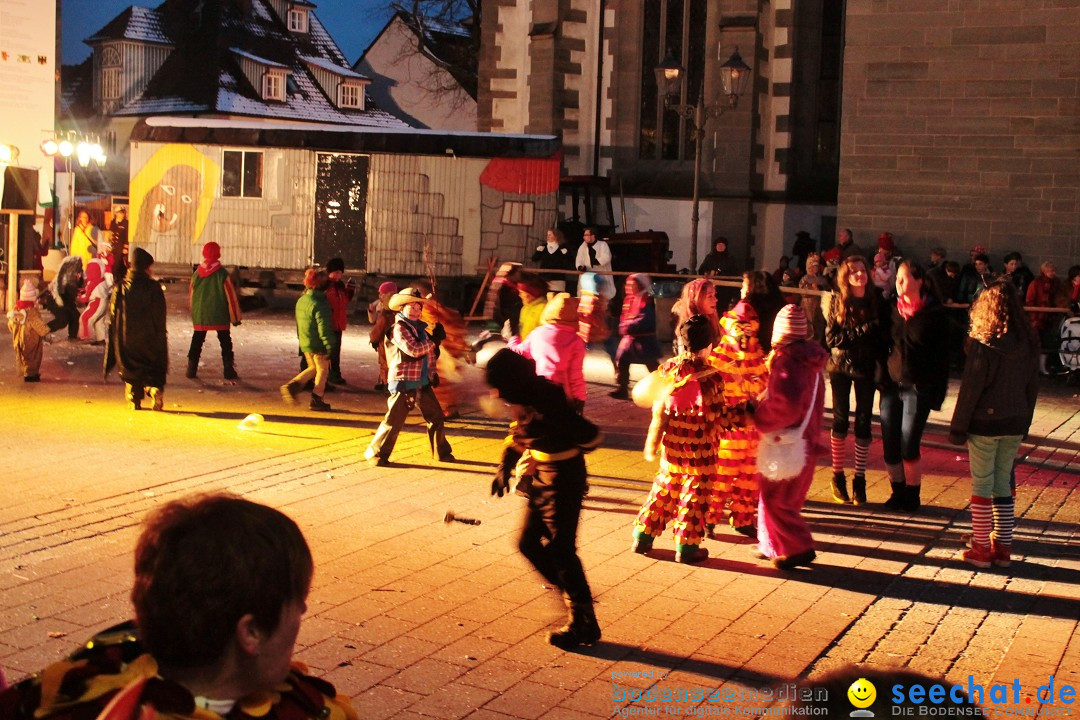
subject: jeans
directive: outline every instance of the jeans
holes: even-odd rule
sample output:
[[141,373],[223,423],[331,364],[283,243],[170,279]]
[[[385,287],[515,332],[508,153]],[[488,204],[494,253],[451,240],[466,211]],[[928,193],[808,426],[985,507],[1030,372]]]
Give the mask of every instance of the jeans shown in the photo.
[[972,479],[972,495],[984,498],[1012,498],[1011,481],[1014,463],[1022,439],[1022,435],[994,436],[968,435],[969,462]]
[[876,390],[875,382],[868,378],[853,378],[841,373],[831,373],[829,377],[832,391],[833,418],[832,425],[832,435],[836,437],[846,437],[849,427],[850,399],[850,391],[853,385],[855,390],[854,434],[856,438],[869,441],[872,437],[871,428],[874,395]]
[[444,424],[445,418],[443,411],[430,385],[425,385],[419,389],[395,391],[388,399],[388,410],[369,447],[370,452],[385,460],[389,459],[405,421],[414,406],[419,408],[427,426],[428,438],[433,457],[444,459],[452,454],[452,449],[445,436]]
[[913,461],[921,458],[921,439],[931,407],[931,402],[925,395],[919,394],[914,387],[894,387],[881,392],[880,401],[881,429],[884,460],[887,465],[896,465],[904,461]]

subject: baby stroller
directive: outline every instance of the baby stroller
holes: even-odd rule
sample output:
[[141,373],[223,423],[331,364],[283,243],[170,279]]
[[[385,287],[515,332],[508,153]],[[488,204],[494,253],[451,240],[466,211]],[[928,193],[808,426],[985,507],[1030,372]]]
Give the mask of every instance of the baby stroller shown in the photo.
[[1067,375],[1066,384],[1080,384],[1080,315],[1066,317],[1062,320],[1060,328],[1060,343],[1059,354],[1063,370]]

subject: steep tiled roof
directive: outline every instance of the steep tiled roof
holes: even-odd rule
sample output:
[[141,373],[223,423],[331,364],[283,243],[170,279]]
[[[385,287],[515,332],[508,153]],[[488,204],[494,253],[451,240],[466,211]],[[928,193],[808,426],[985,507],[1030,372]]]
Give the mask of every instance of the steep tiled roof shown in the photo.
[[169,44],[173,42],[169,35],[162,17],[157,10],[136,6],[132,6],[125,10],[95,34],[85,40],[88,45],[98,41],[123,39],[150,43]]
[[[309,33],[291,33],[266,0],[167,0],[151,12],[158,18],[160,27],[168,27],[174,48],[138,98],[115,110],[113,116],[132,116],[173,113],[225,114],[364,126],[408,128],[404,122],[377,108],[368,97],[364,110],[340,109],[315,81],[310,65],[326,69],[345,77],[360,77],[350,68],[345,57],[317,17],[309,12]],[[286,67],[290,77],[285,101],[263,100],[259,87],[254,87],[240,67],[240,57],[271,67]],[[127,27],[139,8],[129,8],[92,39],[116,39],[118,28]]]

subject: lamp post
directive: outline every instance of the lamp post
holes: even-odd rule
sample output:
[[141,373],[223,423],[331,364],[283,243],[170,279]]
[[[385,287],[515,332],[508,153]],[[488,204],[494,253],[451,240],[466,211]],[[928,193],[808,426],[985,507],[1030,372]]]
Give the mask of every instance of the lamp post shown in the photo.
[[79,134],[73,131],[64,132],[52,134],[40,143],[40,148],[45,156],[52,158],[58,155],[64,160],[65,172],[68,178],[68,214],[64,224],[67,234],[66,241],[69,249],[74,225],[75,211],[75,180],[72,164],[73,155],[81,168],[87,168],[93,160],[98,166],[105,166],[107,158],[98,138]]
[[664,59],[655,69],[656,80],[663,96],[665,106],[691,122],[691,132],[695,145],[694,169],[691,223],[691,270],[696,269],[698,261],[698,239],[701,159],[705,125],[710,118],[722,116],[727,110],[736,108],[750,74],[750,68],[743,60],[736,47],[733,53],[720,67],[721,80],[726,100],[706,106],[704,102],[704,81],[701,87],[695,104],[672,102],[679,94],[686,70],[675,60],[669,48]]

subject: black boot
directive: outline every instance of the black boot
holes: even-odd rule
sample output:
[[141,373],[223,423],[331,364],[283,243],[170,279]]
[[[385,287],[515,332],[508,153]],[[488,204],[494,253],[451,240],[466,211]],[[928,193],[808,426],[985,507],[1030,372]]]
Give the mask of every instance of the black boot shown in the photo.
[[843,472],[835,472],[832,481],[832,489],[834,501],[841,504],[851,504],[851,500],[848,493],[846,483],[846,479]]
[[237,380],[239,377],[236,371],[234,363],[234,356],[232,352],[222,354],[223,368],[223,376],[225,380]]
[[318,395],[312,394],[308,409],[315,411],[330,411],[331,407],[328,403],[324,402],[323,398]]
[[601,632],[592,605],[584,607],[572,607],[570,613],[570,619],[567,625],[556,631],[552,631],[548,636],[549,643],[564,650],[571,650],[581,645],[592,645],[601,639]]
[[852,485],[853,501],[855,505],[867,505],[866,490],[866,480],[865,475],[856,474],[853,478]]
[[904,489],[904,494],[900,509],[905,512],[913,513],[918,512],[921,506],[921,485],[906,485]]
[[905,497],[905,491],[906,485],[902,482],[890,482],[891,494],[884,504],[885,508],[892,511],[897,511],[901,509],[903,505]]
[[295,382],[291,382],[280,387],[280,391],[282,399],[285,403],[291,405],[295,403],[296,394],[301,390],[299,384]]
[[194,358],[188,357],[187,366],[185,376],[189,379],[195,379],[197,376],[198,362],[198,358]]

